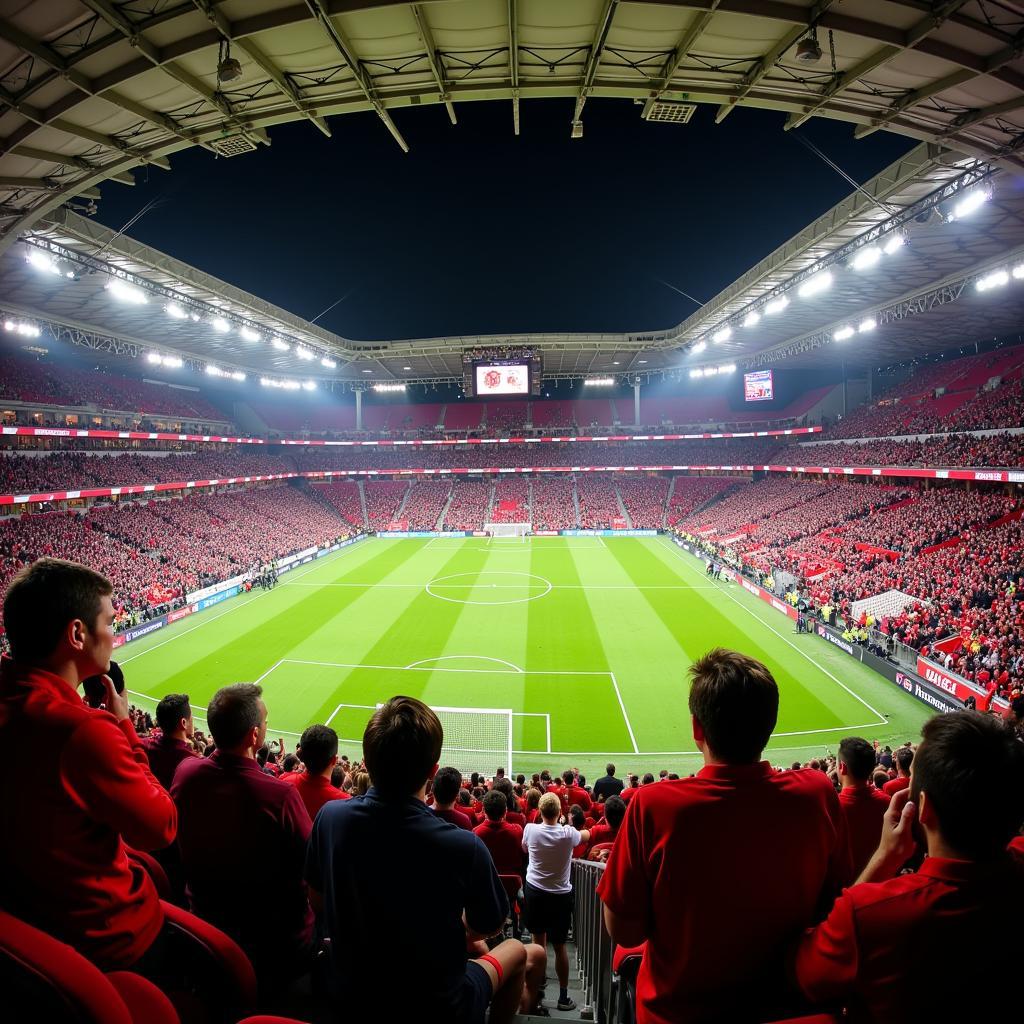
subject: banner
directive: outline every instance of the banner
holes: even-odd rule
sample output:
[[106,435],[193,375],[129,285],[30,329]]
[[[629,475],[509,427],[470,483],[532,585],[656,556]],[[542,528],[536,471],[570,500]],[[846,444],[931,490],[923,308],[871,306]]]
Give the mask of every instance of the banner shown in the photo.
[[[573,529],[557,531],[560,536],[588,536],[609,537],[613,536],[626,537],[657,536],[659,531],[652,529]],[[537,530],[535,535],[548,535]]]
[[[935,687],[964,701],[969,697],[979,698],[985,696],[987,691],[978,685],[965,679],[960,675],[944,669],[923,656],[918,655],[917,662],[917,674]],[[992,706],[1004,709],[1008,706],[1008,701],[1000,697],[995,697],[992,702]]]
[[468,536],[465,531],[394,531],[387,530],[383,531],[377,531],[377,537],[396,538],[426,538],[449,537],[460,538]]
[[196,605],[196,610],[201,611],[207,608],[220,603],[239,593],[240,588],[239,585],[235,584],[219,592],[198,601]]

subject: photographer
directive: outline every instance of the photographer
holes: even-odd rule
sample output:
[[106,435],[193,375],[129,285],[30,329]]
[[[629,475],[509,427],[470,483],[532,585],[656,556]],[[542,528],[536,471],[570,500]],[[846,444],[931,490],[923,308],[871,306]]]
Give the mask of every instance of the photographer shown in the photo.
[[[0,801],[4,823],[0,843],[0,903],[7,910],[63,940],[106,970],[129,968],[147,974],[158,968],[163,917],[156,890],[147,873],[132,869],[126,855],[125,843],[146,850],[165,847],[175,839],[177,816],[171,798],[150,771],[145,751],[131,723],[123,679],[111,662],[114,613],[111,584],[104,576],[76,563],[44,557],[23,570],[13,580],[4,599],[3,614],[13,660],[5,658],[0,676],[0,745],[24,771],[0,773]],[[93,706],[85,704],[77,691],[85,681]]]

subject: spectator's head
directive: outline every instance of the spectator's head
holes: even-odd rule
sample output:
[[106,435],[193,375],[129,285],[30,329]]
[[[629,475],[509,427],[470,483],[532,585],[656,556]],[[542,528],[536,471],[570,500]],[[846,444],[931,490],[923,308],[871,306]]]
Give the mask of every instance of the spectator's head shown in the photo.
[[537,810],[539,806],[539,802],[542,796],[542,794],[540,790],[536,788],[531,788],[527,791],[526,798],[526,802],[527,812]]
[[779,698],[777,684],[768,669],[754,658],[718,647],[691,665],[689,703],[695,740],[707,760],[736,764],[754,763],[758,760],[776,724]]
[[653,773],[649,773],[645,773],[642,779],[642,785],[648,785],[653,784],[655,780]]
[[978,712],[964,711],[935,716],[922,727],[922,739],[913,761],[910,790],[919,821],[928,838],[930,851],[939,837],[950,855],[960,859],[980,859],[998,855],[1019,831],[1024,820],[1024,748],[1012,728],[1000,720]]
[[357,796],[361,796],[367,793],[370,786],[370,776],[366,771],[356,772],[353,778],[352,792]]
[[612,796],[605,802],[604,808],[605,820],[616,833],[626,813],[626,805],[620,796]]
[[475,771],[471,773],[470,780],[470,784],[471,788],[475,788],[480,784],[481,778],[480,773]]
[[838,750],[838,768],[839,774],[845,784],[864,783],[870,779],[875,767],[875,754],[873,746],[864,739],[857,737],[847,737],[840,742]]
[[250,683],[239,683],[220,688],[210,702],[207,711],[208,726],[218,750],[253,757],[264,748],[267,726],[267,708],[261,698],[262,689],[259,685]]
[[614,777],[616,769],[615,765],[611,763],[606,765],[606,776],[610,777]]
[[882,791],[889,780],[888,773],[883,769],[877,769],[873,774],[872,781],[875,788]]
[[161,699],[156,708],[156,723],[167,738],[184,740],[194,735],[194,728],[193,719],[189,696],[185,694],[168,694]]
[[579,804],[573,804],[570,809],[570,822],[575,829],[580,830],[585,828],[586,821],[584,813]]
[[43,558],[18,572],[10,583],[3,604],[4,625],[12,656],[17,662],[48,668],[67,677],[76,687],[84,678],[108,671],[113,647],[114,610],[111,598],[112,585],[106,577],[80,564],[59,559]]
[[538,808],[542,817],[546,823],[554,823],[557,819],[561,810],[561,804],[558,795],[554,793],[545,793],[539,800]]
[[343,790],[346,777],[346,772],[345,767],[339,763],[334,765],[331,772],[330,781],[332,787],[339,790]]
[[284,758],[282,764],[282,769],[284,773],[293,773],[301,763],[300,759],[296,753],[288,753]]
[[659,780],[662,781],[668,778],[669,773],[667,769],[661,769],[659,772]]
[[575,774],[570,768],[562,772],[562,781],[566,786],[570,786],[574,784]]
[[330,727],[320,724],[308,726],[301,736],[298,751],[299,757],[310,775],[327,775],[337,762],[338,742],[337,733]]
[[455,802],[459,795],[462,785],[462,776],[458,769],[450,766],[446,766],[439,769],[434,776],[432,784],[432,790],[436,806],[441,809],[450,808]]
[[514,787],[510,780],[504,777],[495,779],[491,790],[501,793],[505,797],[508,811],[514,812],[518,809],[514,791]]
[[485,795],[483,802],[484,813],[489,821],[501,821],[505,816],[507,812],[507,802],[504,794],[497,790],[492,790]]
[[911,767],[914,757],[914,751],[909,747],[904,746],[899,748],[896,752],[894,758],[899,776],[909,777],[911,773]]
[[505,772],[504,768],[500,767],[495,770],[495,779],[501,779],[505,777]]
[[411,796],[422,790],[436,771],[443,741],[443,730],[437,715],[424,703],[412,697],[396,696],[376,711],[367,726],[363,738],[364,761],[376,788],[384,798],[395,799]]

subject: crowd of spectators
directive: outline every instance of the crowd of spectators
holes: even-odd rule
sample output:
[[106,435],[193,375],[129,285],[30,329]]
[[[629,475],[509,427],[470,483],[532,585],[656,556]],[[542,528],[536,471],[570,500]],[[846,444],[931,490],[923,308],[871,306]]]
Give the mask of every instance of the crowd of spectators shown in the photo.
[[667,503],[666,520],[668,526],[672,527],[720,496],[741,485],[741,480],[735,477],[681,476],[675,476],[671,488],[671,493]]
[[482,529],[490,506],[491,487],[489,483],[477,480],[457,478],[451,489],[451,496],[441,528],[455,531],[466,530],[470,531]]
[[367,480],[363,484],[367,513],[367,525],[370,530],[378,530],[385,529],[389,523],[397,520],[399,512],[408,494],[410,485],[404,481],[380,480]]
[[663,525],[670,482],[669,478],[657,476],[622,476],[615,478],[619,495],[632,527],[639,529],[660,529]]
[[492,522],[530,522],[530,480],[524,476],[502,476],[497,479],[494,486],[493,506],[490,513]]
[[578,523],[574,494],[574,482],[572,476],[557,476],[544,474],[531,481],[532,508],[532,522],[534,530],[561,530],[575,528]]
[[438,528],[441,517],[452,491],[452,482],[448,480],[426,480],[416,482],[411,485],[401,518],[408,521],[409,530],[434,530]]
[[333,506],[347,523],[357,527],[364,528],[366,524],[360,489],[360,483],[353,481],[337,481],[324,484],[317,484],[314,490]]
[[581,528],[590,529],[610,529],[616,521],[622,521],[624,517],[619,501],[615,478],[611,476],[582,473],[575,476],[579,508],[579,523]]

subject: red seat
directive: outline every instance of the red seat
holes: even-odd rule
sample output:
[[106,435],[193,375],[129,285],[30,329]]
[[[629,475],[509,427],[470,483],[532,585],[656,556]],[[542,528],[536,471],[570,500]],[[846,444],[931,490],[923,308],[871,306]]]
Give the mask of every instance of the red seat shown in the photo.
[[617,1024],[633,1024],[636,1019],[636,983],[646,944],[635,947],[626,947],[616,946],[613,953],[612,970],[618,977],[618,989],[616,1001],[616,1013],[615,1017]]
[[0,982],[5,1020],[16,1022],[27,1020],[58,1024],[178,1024],[178,1016],[165,995],[146,979],[128,972],[116,972],[108,976],[71,947],[8,913],[0,911]]
[[[202,1001],[219,1019],[232,1020],[255,1009],[258,997],[256,974],[247,956],[234,940],[214,926],[185,910],[166,901],[160,900],[170,934],[171,955],[175,964],[183,970],[190,988],[198,992]],[[176,999],[176,1005],[183,1006],[182,1002]]]
[[141,867],[150,877],[153,883],[161,900],[171,900],[173,896],[172,888],[165,869],[153,855],[149,853],[126,847],[126,852],[129,860]]

